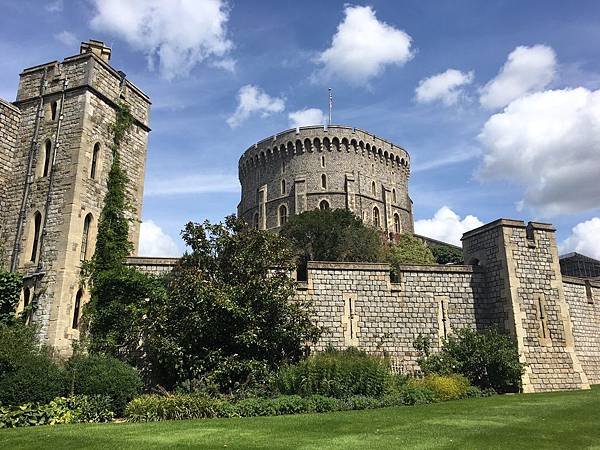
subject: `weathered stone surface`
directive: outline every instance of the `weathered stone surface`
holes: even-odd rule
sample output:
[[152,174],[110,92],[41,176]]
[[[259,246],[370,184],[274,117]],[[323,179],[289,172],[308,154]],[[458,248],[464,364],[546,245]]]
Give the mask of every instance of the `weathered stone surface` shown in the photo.
[[[112,160],[110,124],[115,122],[117,104],[121,102],[130,106],[135,122],[126,134],[120,151],[121,163],[129,179],[127,194],[135,210],[131,214],[130,237],[137,247],[141,212],[150,102],[148,97],[106,62],[101,53],[89,52],[27,69],[21,73],[17,99],[13,104],[0,103],[0,219],[0,228],[8,234],[5,247],[7,260],[26,276],[26,287],[37,305],[33,319],[40,327],[40,335],[43,341],[65,353],[70,352],[72,340],[78,338],[78,330],[73,327],[73,316],[77,313],[76,300],[79,296],[79,309],[87,299],[87,293],[79,294],[81,257],[89,258],[93,253],[97,226],[106,190],[106,181]],[[39,233],[39,251],[33,256],[36,212],[42,217]],[[91,214],[86,250],[82,252],[84,221]],[[21,239],[14,246],[17,235],[19,212],[23,207],[24,214]],[[94,177],[91,168],[95,145],[99,148]],[[32,163],[31,177],[27,177],[30,157]],[[30,190],[24,195],[26,184]]]
[[262,229],[276,229],[282,224],[281,207],[283,206],[288,216],[318,208],[322,201],[326,201],[330,208],[348,208],[370,225],[375,222],[374,212],[377,208],[379,228],[390,232],[413,231],[412,203],[408,194],[408,182],[410,170],[410,158],[407,152],[398,146],[362,130],[341,126],[320,127],[316,126],[289,130],[262,140],[244,153],[239,162],[239,176],[242,187],[242,195],[237,214],[248,222]]

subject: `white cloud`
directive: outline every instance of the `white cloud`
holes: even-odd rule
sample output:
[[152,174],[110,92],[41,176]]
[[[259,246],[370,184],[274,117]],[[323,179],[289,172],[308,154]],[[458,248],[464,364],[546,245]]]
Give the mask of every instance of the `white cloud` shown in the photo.
[[483,225],[483,223],[476,216],[468,215],[462,219],[453,211],[448,206],[443,206],[434,214],[433,218],[418,220],[414,222],[415,233],[421,235],[445,242],[460,246],[461,242],[460,239],[464,233]]
[[161,75],[168,79],[187,75],[194,66],[210,58],[222,59],[233,46],[232,42],[228,39],[226,27],[229,17],[229,6],[222,0],[94,0],[96,11],[91,23],[93,29],[114,35],[125,40],[135,49],[143,52],[147,55],[150,67],[154,67],[154,60],[158,57]]
[[482,106],[492,109],[504,107],[514,100],[528,93],[542,90],[552,81],[556,73],[557,60],[554,50],[550,47],[543,45],[536,45],[531,47],[523,46],[516,47],[509,55],[506,62],[496,77],[487,83],[481,90],[480,102]]
[[317,62],[323,65],[317,76],[327,80],[333,78],[342,78],[355,85],[366,83],[372,78],[382,73],[386,66],[394,64],[399,65],[403,64],[412,58],[411,44],[412,38],[405,32],[378,20],[374,10],[369,6],[353,6],[347,5],[344,10],[345,18],[338,26],[330,47],[319,55]]
[[236,176],[223,174],[193,174],[195,175],[179,176],[172,178],[150,179],[147,183],[144,194],[147,196],[167,196],[196,194],[215,193],[236,193],[240,191],[239,181]]
[[71,47],[77,47],[81,43],[80,42],[74,34],[66,30],[61,32],[54,35],[55,39],[62,43],[66,46]]
[[456,104],[459,98],[464,95],[463,87],[468,84],[472,83],[474,77],[472,72],[465,73],[455,69],[449,69],[444,72],[434,75],[420,81],[419,84],[415,90],[417,103],[431,103],[435,101],[441,101],[448,106]]
[[435,158],[428,157],[421,159],[417,158],[413,159],[411,170],[412,173],[417,173],[467,161],[479,157],[481,154],[481,149],[470,146],[466,146],[455,150],[450,149],[443,152],[439,157]]
[[49,1],[45,6],[45,10],[51,13],[58,13],[63,11],[64,7],[64,0],[55,0],[53,1]]
[[181,252],[178,248],[174,240],[169,236],[152,220],[142,221],[140,228],[140,233],[139,248],[138,252],[139,256],[166,257],[174,257],[181,256]]
[[290,127],[297,127],[315,125],[323,125],[325,121],[325,116],[322,110],[315,108],[309,108],[296,111],[289,113],[288,116],[290,123]]
[[267,94],[259,87],[251,85],[246,85],[241,87],[238,93],[238,105],[235,112],[226,121],[232,129],[238,126],[253,114],[259,114],[263,117],[266,117],[273,113],[277,113],[282,112],[285,108],[285,102],[283,98],[276,97],[272,97]]
[[553,90],[528,95],[510,103],[503,112],[491,116],[485,124],[478,137],[484,148],[484,158],[478,174],[480,179],[505,179],[517,181],[526,188],[522,204],[533,207],[548,216],[597,208],[600,203],[600,90],[592,91],[581,87],[574,89]]
[[573,227],[571,235],[559,245],[560,254],[574,251],[596,259],[600,259],[600,218],[595,217],[587,221],[582,222]]

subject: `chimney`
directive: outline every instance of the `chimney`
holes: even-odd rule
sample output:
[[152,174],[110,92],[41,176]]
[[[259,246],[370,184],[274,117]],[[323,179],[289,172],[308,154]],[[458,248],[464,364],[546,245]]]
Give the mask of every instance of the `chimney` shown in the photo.
[[88,53],[92,53],[98,56],[104,61],[108,63],[110,59],[111,55],[111,48],[105,45],[104,42],[92,39],[87,42],[82,42],[80,48],[80,54]]

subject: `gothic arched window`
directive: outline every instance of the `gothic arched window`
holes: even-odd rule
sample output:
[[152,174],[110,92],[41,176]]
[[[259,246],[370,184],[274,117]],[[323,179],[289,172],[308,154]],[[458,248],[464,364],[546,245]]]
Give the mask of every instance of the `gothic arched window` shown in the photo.
[[84,221],[81,246],[80,260],[84,262],[87,258],[88,249],[89,241],[89,234],[91,223],[93,218],[91,213],[88,213],[85,218]]
[[396,233],[400,233],[401,228],[400,227],[400,218],[398,214],[396,212],[394,215],[394,232]]
[[41,212],[37,211],[34,215],[34,223],[33,236],[32,249],[30,261],[32,262],[36,262],[38,257],[39,249],[39,243],[41,228],[42,217]]
[[49,171],[51,162],[52,144],[50,140],[45,141],[44,150],[44,164],[42,173],[42,177],[44,177],[48,176]]
[[379,210],[377,207],[374,207],[373,210],[373,225],[378,228],[380,227],[380,223]]
[[83,290],[79,289],[77,292],[74,305],[73,312],[72,328],[77,330],[79,323],[80,314],[82,295],[83,297]]
[[323,210],[327,210],[330,209],[330,206],[328,201],[326,200],[322,200],[319,204],[319,209]]
[[97,169],[97,165],[99,157],[100,149],[100,144],[96,143],[93,148],[92,158],[91,165],[90,174],[90,178],[95,179],[96,177]]
[[281,205],[279,208],[279,225],[282,226],[287,222],[288,215],[287,211],[287,207],[285,205]]

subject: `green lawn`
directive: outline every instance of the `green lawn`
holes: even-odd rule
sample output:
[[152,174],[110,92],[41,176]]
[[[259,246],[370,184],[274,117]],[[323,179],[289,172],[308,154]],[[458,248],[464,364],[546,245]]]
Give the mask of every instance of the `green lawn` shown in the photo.
[[600,448],[600,386],[588,391],[518,395],[466,400],[414,407],[389,408],[376,410],[259,418],[199,420],[137,424],[104,424],[47,426],[4,430],[0,430],[0,448],[13,449],[21,448],[64,449],[97,448],[114,450],[124,448],[146,449],[151,448],[296,448],[300,449],[325,448],[359,449],[370,448],[473,448],[557,448]]

